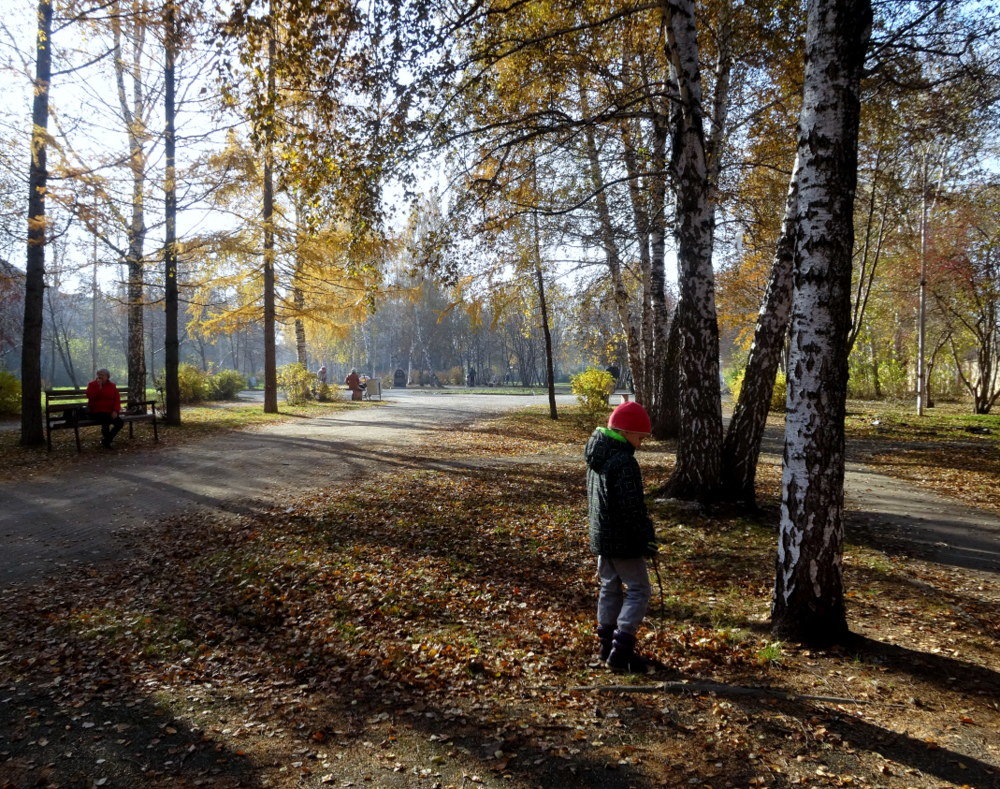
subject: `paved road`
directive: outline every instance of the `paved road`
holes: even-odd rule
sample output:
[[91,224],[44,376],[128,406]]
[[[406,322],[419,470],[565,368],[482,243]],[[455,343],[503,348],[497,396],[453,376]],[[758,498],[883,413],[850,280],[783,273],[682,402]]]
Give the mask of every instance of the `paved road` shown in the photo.
[[[250,431],[225,433],[204,441],[158,450],[100,455],[101,467],[57,479],[44,475],[26,482],[0,483],[0,588],[16,583],[36,581],[55,571],[65,571],[77,562],[119,557],[123,544],[120,532],[196,507],[225,512],[238,512],[271,505],[274,498],[338,481],[372,468],[411,467],[415,464],[406,449],[426,436],[480,416],[548,401],[542,396],[448,394],[416,390],[393,390],[384,392],[384,406],[343,410],[320,418],[292,420]],[[558,396],[559,403],[575,401],[571,396]],[[258,393],[245,393],[248,399],[263,397]]]
[[[860,455],[859,447],[853,447],[849,441],[847,448],[848,460],[845,472],[845,501],[848,530],[854,529],[853,537],[871,537],[876,544],[900,547],[944,564],[1000,575],[1000,515],[966,506],[957,501],[903,480],[882,475],[860,462],[849,460]],[[783,434],[781,429],[768,426],[761,450],[780,460]]]
[[[44,475],[26,482],[0,484],[0,587],[39,580],[57,571],[66,572],[79,563],[122,556],[125,543],[120,534],[197,507],[217,512],[241,512],[272,506],[274,499],[349,478],[370,469],[412,468],[417,463],[407,449],[429,435],[483,415],[546,401],[540,396],[445,394],[414,390],[387,390],[383,407],[350,409],[319,418],[293,420],[251,431],[223,434],[208,440],[172,448],[100,456],[103,467],[57,479]],[[901,538],[940,562],[1000,575],[1000,517],[972,509],[902,481],[885,477],[852,462],[846,475],[848,526],[880,543]],[[769,431],[764,451],[778,449],[779,431]],[[566,404],[574,399],[563,394],[558,400]]]

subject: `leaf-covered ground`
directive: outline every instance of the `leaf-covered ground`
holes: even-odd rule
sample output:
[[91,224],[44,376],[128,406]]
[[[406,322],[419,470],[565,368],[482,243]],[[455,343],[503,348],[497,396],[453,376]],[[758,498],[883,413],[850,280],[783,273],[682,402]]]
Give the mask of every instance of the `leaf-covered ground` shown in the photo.
[[[663,503],[651,505],[663,547],[657,597],[641,646],[670,666],[669,674],[625,679],[588,665],[593,653],[594,563],[586,548],[584,479],[579,454],[589,429],[570,417],[553,424],[539,411],[436,437],[421,449],[427,470],[369,478],[239,516],[173,520],[140,535],[141,558],[127,565],[3,595],[0,606],[0,787],[374,786],[399,787],[857,786],[1000,786],[1000,585],[996,577],[922,562],[878,548],[871,534],[852,534],[845,559],[850,622],[859,639],[848,649],[820,653],[772,642],[765,627],[773,566],[775,467],[760,469],[766,514],[759,520],[692,514]],[[654,444],[640,455],[650,490],[667,477],[673,460],[666,446]],[[747,694],[650,690],[663,680],[757,689]]]

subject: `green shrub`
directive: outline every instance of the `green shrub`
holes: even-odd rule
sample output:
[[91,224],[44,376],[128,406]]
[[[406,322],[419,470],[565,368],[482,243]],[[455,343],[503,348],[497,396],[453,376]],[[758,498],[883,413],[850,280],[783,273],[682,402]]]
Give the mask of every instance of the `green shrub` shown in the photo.
[[315,374],[311,372],[302,363],[292,363],[278,368],[277,379],[278,388],[285,393],[286,401],[290,404],[301,404],[313,399],[313,389],[317,380]]
[[[786,403],[787,387],[786,377],[784,373],[780,371],[777,374],[769,406],[769,410],[774,411],[784,411]],[[733,405],[737,404],[743,383],[745,374],[745,370],[741,370],[733,376],[729,382]]]
[[246,381],[240,373],[234,370],[226,369],[208,377],[206,383],[206,395],[208,400],[234,400],[238,392],[246,388]]
[[180,403],[189,404],[202,402],[206,399],[208,374],[187,362],[178,366],[178,380],[180,393]]
[[609,412],[608,397],[614,390],[615,382],[613,376],[609,372],[593,368],[588,369],[570,378],[571,391],[578,399],[582,411],[589,419],[601,419]]
[[0,416],[16,416],[20,414],[21,398],[21,384],[19,379],[12,373],[8,371],[0,371]]

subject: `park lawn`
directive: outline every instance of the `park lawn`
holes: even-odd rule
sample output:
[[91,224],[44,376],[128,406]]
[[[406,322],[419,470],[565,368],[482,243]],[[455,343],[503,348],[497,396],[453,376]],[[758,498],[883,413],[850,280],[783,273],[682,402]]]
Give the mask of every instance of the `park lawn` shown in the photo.
[[[621,678],[587,665],[593,650],[594,561],[585,548],[585,490],[580,451],[591,425],[568,412],[554,424],[537,408],[435,438],[420,449],[428,470],[388,474],[278,502],[266,511],[172,519],[144,537],[140,559],[50,587],[6,593],[0,604],[0,785],[212,786],[549,787],[704,786],[996,786],[1000,761],[1000,587],[996,578],[916,560],[880,545],[876,534],[852,534],[844,559],[850,623],[860,639],[849,648],[821,652],[772,641],[765,628],[772,577],[778,468],[761,468],[762,518],[708,515],[667,502],[650,502],[662,550],[656,599],[641,645],[671,668],[658,678]],[[666,480],[673,462],[669,447],[655,442],[640,454],[649,490]],[[704,692],[668,693],[649,688],[662,679],[756,689],[749,695]]]

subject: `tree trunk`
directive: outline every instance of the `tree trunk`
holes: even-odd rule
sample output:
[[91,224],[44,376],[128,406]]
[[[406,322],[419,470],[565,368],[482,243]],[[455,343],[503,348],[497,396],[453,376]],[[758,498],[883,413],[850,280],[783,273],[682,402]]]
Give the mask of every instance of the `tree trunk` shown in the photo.
[[660,407],[653,422],[653,435],[658,438],[677,437],[679,430],[680,415],[679,408],[679,382],[677,373],[679,361],[679,327],[675,317],[670,324],[662,367],[662,374],[658,377]]
[[870,0],[811,0],[808,4],[804,90],[799,126],[799,224],[794,281],[780,530],[772,611],[772,632],[776,638],[819,645],[837,643],[848,636],[842,578],[844,445],[844,418],[847,377],[847,339],[851,314],[850,298],[853,232],[853,206],[857,175],[857,141],[860,106],[858,92],[872,16]]
[[882,391],[880,377],[880,366],[874,334],[869,341],[869,349],[871,361],[871,366],[873,382],[873,394],[876,400],[882,400]]
[[31,158],[29,169],[28,224],[21,368],[21,382],[22,388],[20,445],[34,446],[43,444],[45,440],[41,402],[41,361],[44,297],[45,253],[47,238],[46,202],[45,197],[47,182],[48,107],[51,71],[51,34],[53,10],[51,0],[40,0],[38,7],[38,25],[36,37],[36,67],[32,116]]
[[546,381],[549,404],[550,417],[553,421],[558,419],[554,383],[554,372],[553,351],[546,299],[543,273],[542,269],[538,219],[537,212],[533,212],[535,265],[535,273],[539,299],[541,323],[543,332],[545,349]]
[[621,261],[618,248],[614,236],[614,228],[609,207],[594,134],[592,125],[587,125],[586,130],[586,139],[587,151],[595,193],[595,199],[602,243],[611,280],[612,292],[619,321],[626,338],[626,348],[638,402],[646,402],[646,391],[642,388],[643,362],[638,335],[631,313],[628,292],[623,278]]
[[181,421],[179,375],[179,337],[178,333],[179,303],[176,234],[177,209],[175,155],[176,146],[175,129],[176,106],[175,101],[175,64],[177,45],[176,9],[173,0],[167,0],[164,7],[164,51],[165,59],[164,72],[165,94],[164,105],[165,127],[164,141],[165,149],[165,230],[164,263],[165,356],[164,364],[165,406],[164,418],[167,424],[179,425]]
[[680,297],[675,318],[679,335],[679,393],[680,427],[675,471],[666,486],[666,495],[687,500],[709,501],[717,495],[720,481],[722,436],[721,389],[719,374],[719,341],[715,305],[712,251],[714,236],[714,206],[711,197],[711,179],[706,155],[701,90],[693,2],[689,0],[663,0],[670,53],[678,86],[679,104],[674,127],[673,164],[676,174],[677,217],[675,231],[677,246]]
[[761,443],[778,367],[784,349],[792,298],[792,277],[794,253],[796,248],[797,204],[799,168],[796,163],[790,180],[781,235],[777,243],[768,287],[756,323],[754,336],[740,393],[725,438],[722,455],[722,488],[727,498],[752,508],[756,505],[755,478]]
[[674,385],[664,378],[677,377],[677,366],[670,367],[667,362],[670,325],[666,297],[665,255],[667,230],[666,203],[667,188],[666,177],[667,164],[666,151],[668,135],[668,119],[653,106],[652,111],[652,173],[648,178],[650,197],[648,216],[649,267],[644,277],[644,300],[646,315],[644,322],[647,352],[646,389],[651,395],[653,434],[659,439],[677,436],[677,431],[664,430],[670,423],[669,414],[675,407],[675,402],[661,399]]
[[[659,439],[677,438],[678,432],[677,387],[677,354],[671,351],[676,349],[677,334],[674,322],[668,320],[665,299],[662,305],[662,313],[653,308],[653,280],[665,285],[665,278],[662,271],[654,275],[650,248],[651,222],[639,184],[640,173],[633,139],[623,126],[624,161],[628,175],[629,190],[639,251],[639,260],[642,273],[642,314],[639,343],[643,366],[632,374],[638,401],[647,406],[651,419],[653,436]],[[663,224],[666,218],[661,210],[656,222]],[[639,395],[641,390],[645,403]]]
[[652,378],[655,371],[654,354],[652,339],[655,335],[654,321],[655,317],[651,309],[651,285],[650,223],[645,191],[640,185],[641,172],[636,151],[636,143],[628,125],[623,123],[621,130],[623,157],[628,177],[628,185],[638,251],[641,282],[638,346],[642,365],[632,369],[633,384],[639,403],[644,399],[652,420],[656,421],[657,406],[653,392]]
[[[277,394],[275,308],[275,258],[273,186],[273,133],[269,131],[266,136],[264,156],[263,213],[263,323],[264,345],[264,413],[278,413]],[[275,92],[274,61],[276,54],[275,34],[272,29],[268,46],[268,100],[271,111],[275,111]]]
[[[129,148],[129,167],[132,177],[131,219],[126,229],[127,245],[124,262],[127,268],[127,356],[128,383],[127,402],[145,401],[146,369],[144,338],[144,299],[143,260],[146,229],[144,212],[145,156],[142,139],[145,134],[142,117],[142,110],[144,102],[140,71],[141,40],[133,41],[132,86],[131,105],[126,89],[125,81],[126,67],[122,52],[122,22],[125,17],[118,2],[114,6],[113,26],[115,75],[120,108],[125,122]],[[142,22],[132,19],[134,31],[142,29]]]

